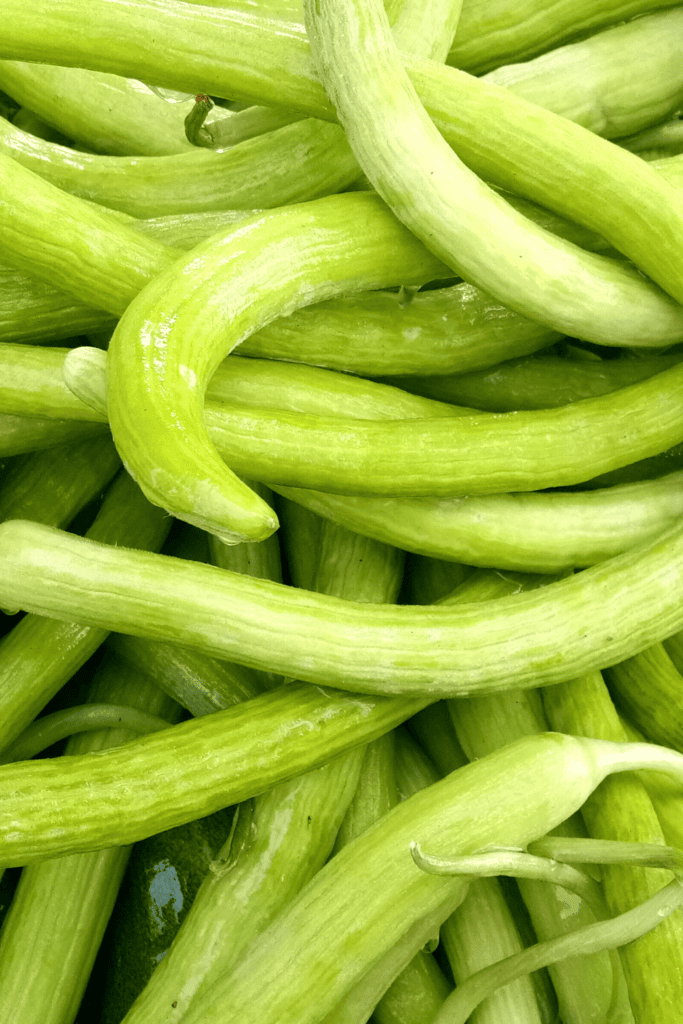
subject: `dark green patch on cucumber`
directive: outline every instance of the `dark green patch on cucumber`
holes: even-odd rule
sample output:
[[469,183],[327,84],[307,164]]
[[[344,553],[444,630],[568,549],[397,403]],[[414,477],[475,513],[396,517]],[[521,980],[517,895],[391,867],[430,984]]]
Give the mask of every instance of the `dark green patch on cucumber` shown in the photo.
[[80,1024],[118,1024],[147,983],[157,965],[164,957],[189,910],[211,862],[228,837],[234,812],[229,808],[215,814],[154,836],[135,845],[127,871],[78,1018]]

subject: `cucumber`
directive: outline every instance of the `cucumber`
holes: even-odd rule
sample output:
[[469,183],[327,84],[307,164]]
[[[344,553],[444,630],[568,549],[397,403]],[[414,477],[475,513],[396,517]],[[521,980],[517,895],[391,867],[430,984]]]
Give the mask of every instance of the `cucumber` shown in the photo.
[[211,862],[228,837],[232,821],[232,809],[225,809],[208,816],[148,838],[135,846],[95,969],[95,975],[105,978],[100,1024],[119,1024],[138,995],[146,985],[156,966],[165,956],[192,903]]

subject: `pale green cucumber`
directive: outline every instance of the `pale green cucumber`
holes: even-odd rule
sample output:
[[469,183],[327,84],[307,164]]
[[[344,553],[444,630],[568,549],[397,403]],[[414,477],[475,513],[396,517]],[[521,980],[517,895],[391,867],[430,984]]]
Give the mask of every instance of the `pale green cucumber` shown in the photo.
[[[679,251],[677,203],[672,193],[641,160],[553,114],[451,68],[405,54],[406,65],[430,111],[450,141],[481,176],[510,188],[595,228],[674,294],[681,290],[676,255]],[[29,22],[11,10],[1,52],[7,56],[40,60],[63,60],[126,73],[126,62],[147,79],[194,90],[198,71],[208,92],[287,105],[330,120],[331,109],[314,77],[301,27],[283,23],[276,33],[255,15],[203,7],[201,19],[188,16],[181,29],[172,0],[143,0],[135,10],[108,2],[88,7],[88,20],[98,23],[98,40],[68,31],[71,20],[80,15],[80,0],[67,0],[57,9],[34,4]],[[190,21],[202,65],[194,70],[185,42]],[[226,62],[226,52],[240,52],[239,68]],[[144,45],[152,23],[159,46]],[[61,38],[57,59],[48,40]],[[229,28],[230,47],[222,41]],[[563,249],[553,250],[553,263]],[[64,37],[69,39],[69,51],[64,50]],[[581,151],[580,165],[573,156]]]
[[[679,959],[683,932],[683,916],[679,911],[667,919],[661,927],[619,950],[635,1019],[638,1023],[677,1021],[683,989],[683,970]],[[612,839],[663,844],[664,840],[654,808],[640,778],[629,775],[618,778],[609,778],[588,800],[581,810],[590,835],[597,839]],[[586,735],[622,742],[627,740],[600,673],[592,674],[543,692],[543,703],[552,727],[570,729],[574,735]],[[610,911],[617,914],[632,908],[661,888],[671,877],[668,872],[647,870],[635,865],[622,864],[602,867],[603,886]]]
[[[683,38],[683,10],[676,8],[618,24],[585,39],[552,50],[530,61],[501,67],[484,76],[484,81],[510,89],[518,96],[555,112],[606,138],[618,138],[657,123],[678,109],[683,101],[683,73],[680,60],[680,49]],[[625,80],[624,72],[628,68],[630,86]]]
[[442,63],[446,60],[459,24],[463,4],[463,0],[430,0],[426,3],[415,0],[404,0],[394,19],[390,6],[385,8],[395,41],[400,50],[425,56]]
[[[409,394],[391,384],[383,385],[357,377],[303,364],[292,364],[270,360],[232,356],[222,362],[209,382],[207,396],[214,401],[258,408],[282,408],[320,415],[337,415],[360,419],[384,419],[389,420],[466,415],[474,410],[457,408],[449,404]],[[75,356],[66,356],[69,362]]]
[[[280,409],[325,416],[340,416],[354,419],[397,420],[466,415],[475,411],[405,393],[398,388],[308,365],[230,356],[220,364],[207,385],[206,397],[211,402],[257,409]],[[0,371],[6,368],[7,384],[0,384],[0,401],[8,412],[28,412],[32,405],[41,415],[96,419],[106,423],[106,354],[88,345],[70,350],[59,349],[41,350],[8,343],[0,348]]]
[[128,307],[109,346],[107,370],[109,419],[122,460],[148,497],[178,517],[208,530],[229,542],[262,540],[278,526],[269,508],[228,470],[211,444],[202,421],[203,398],[208,380],[224,357],[256,328],[303,305],[346,291],[376,288],[401,280],[419,284],[438,274],[439,263],[400,226],[376,197],[359,194],[332,197],[263,214],[245,222],[234,233],[199,246],[169,274],[163,273]]
[[[472,565],[541,573],[591,565],[621,553],[672,526],[682,512],[681,471],[658,478],[582,492],[520,493],[444,499],[336,495],[314,490],[276,486],[277,492],[311,510],[344,526],[419,555]],[[420,605],[432,602],[418,599]]]
[[[323,864],[332,851],[336,835],[357,787],[364,751],[360,747],[338,757],[320,769],[281,784],[252,802],[251,819],[237,848],[221,851],[215,871],[203,884],[190,915],[167,958],[157,971],[126,1017],[126,1024],[168,1021],[168,1004],[176,1002],[170,1021],[181,1020],[190,1001],[231,968],[256,937]],[[316,549],[315,588],[356,598],[360,593],[371,601],[393,599],[398,588],[393,550],[385,546],[357,538],[347,531],[333,531]],[[310,540],[306,532],[290,537],[292,546],[306,548]],[[367,557],[359,557],[359,541]],[[239,553],[241,544],[227,550]],[[384,746],[385,736],[375,742]]]
[[[458,739],[470,761],[481,757],[523,736],[544,732],[548,727],[539,694],[534,689],[522,692],[517,691],[448,702],[449,710]],[[549,971],[557,995],[561,1016],[581,1024],[601,1024],[605,1021],[618,984],[613,965],[605,952],[587,958],[562,961],[550,967]],[[566,889],[520,878],[518,885],[539,941],[549,940],[595,922],[594,912],[584,899],[575,899]],[[547,578],[516,576],[505,578],[497,573],[476,573],[444,600],[443,604],[462,604],[537,587],[544,589]],[[449,951],[457,981],[465,979],[456,972],[459,942],[455,941]],[[563,823],[559,830],[559,835],[576,835],[571,821]],[[480,961],[475,969],[489,965]]]
[[492,412],[505,412],[516,410],[550,408],[611,392],[645,379],[670,367],[680,360],[680,355],[648,356],[637,359],[612,359],[595,362],[582,362],[552,355],[523,358],[501,363],[492,368],[471,373],[423,377],[413,376],[383,377],[383,382],[432,399]]
[[[67,852],[81,852],[112,844],[124,845],[206,815],[232,803],[238,803],[330,761],[335,756],[385,733],[425,705],[429,698],[358,697],[319,686],[292,684],[226,710],[181,723],[171,729],[130,742],[125,749],[90,755],[25,762],[0,767],[7,819],[0,822],[3,866],[28,863]],[[27,771],[41,775],[40,787],[29,795]],[[60,828],[54,828],[55,810],[59,806]],[[25,817],[21,816],[20,804],[29,803]]]
[[164,156],[127,157],[75,152],[67,147],[39,141],[13,125],[3,122],[0,126],[0,152],[67,192],[139,218],[237,208],[274,207],[305,200],[342,190],[358,175],[357,163],[347,147],[340,148],[340,127],[306,118],[240,143],[222,152],[193,148],[188,152]]
[[514,4],[507,0],[464,0],[459,31],[449,54],[448,63],[478,74],[511,61],[524,61],[569,39],[585,36],[610,24],[617,24],[662,8],[675,6],[674,0],[592,0],[560,0],[550,9],[544,0],[523,0]]
[[[464,901],[443,924],[440,933],[440,942],[445,950],[457,984],[485,963],[520,951],[524,948],[498,880],[494,878],[471,879]],[[502,1020],[513,1024],[541,1024],[542,1020],[531,981],[527,976],[484,1002],[473,1015],[472,1024],[498,1024]],[[441,775],[405,729],[396,729],[397,775],[404,799],[439,780]],[[440,1007],[434,1008],[430,1022]],[[442,1000],[449,993],[442,990]]]
[[115,154],[160,155],[190,151],[191,147],[185,136],[183,122],[192,105],[192,101],[176,104],[166,103],[143,83],[115,75],[49,65],[2,60],[0,64],[0,87],[57,127],[70,139],[80,142],[96,152]]
[[[513,412],[497,416],[483,412],[468,416],[386,421],[349,419],[206,403],[202,422],[221,458],[236,472],[275,486],[310,488],[338,494],[451,497],[529,491],[573,485],[662,452],[683,440],[683,417],[674,387],[683,373],[683,365],[650,380],[602,397],[549,410]],[[209,481],[209,458],[204,459],[204,474],[194,467],[177,486],[177,491],[200,492],[199,480]],[[206,508],[206,524],[216,533],[223,527],[218,513],[209,519],[209,508],[198,498],[195,504],[198,513]],[[125,463],[127,452],[111,418],[117,444]],[[643,403],[648,393],[656,397],[648,408]]]
[[548,347],[559,338],[558,334],[510,311],[470,285],[462,284],[452,287],[418,292],[407,306],[397,294],[379,291],[353,296],[343,296],[316,304],[275,320],[245,339],[241,347],[241,354],[307,363],[370,376],[383,373],[421,372],[432,374],[490,366],[502,360]]
[[[605,301],[605,289],[596,290],[585,271],[590,266],[597,279],[601,266],[607,275],[614,268],[601,257],[578,251],[522,217],[461,162],[446,143],[425,110],[403,66],[380,3],[331,2],[322,4],[311,1],[304,5],[306,26],[317,68],[360,165],[393,211],[429,248],[458,273],[511,308],[559,331],[599,342],[595,313]],[[675,231],[683,237],[683,217],[670,189],[647,168],[646,178],[652,178],[652,199],[657,193],[662,225],[657,244],[668,253],[661,261],[649,259],[635,242],[624,250],[630,255],[638,250],[638,263],[674,296],[683,297],[683,268],[674,271]],[[611,241],[620,233],[613,228],[604,234]],[[634,165],[632,175],[638,177],[637,159],[629,156]],[[630,231],[619,235],[621,247]]]
[[[380,960],[346,998],[340,1001],[326,1020],[349,1024],[366,1024],[370,1010],[372,1024],[400,1024],[408,1019],[414,1024],[429,1024],[451,989],[431,955],[422,948],[410,960],[406,954],[406,965],[399,971],[405,952],[400,941],[396,948]],[[368,745],[362,766],[360,781],[337,838],[336,850],[346,845],[372,825],[399,802],[394,751],[396,730]]]
[[[417,294],[409,305],[401,303],[399,294],[379,291],[325,301],[275,321],[243,342],[243,354],[307,363],[369,375],[385,373],[435,373],[474,369],[547,347],[558,339],[558,335],[502,307],[467,284]],[[107,313],[78,304],[75,299],[17,271],[0,268],[0,340],[37,344],[114,327],[115,323]],[[164,230],[157,235],[161,240],[181,244],[174,226],[170,239]],[[198,238],[192,225],[194,245],[206,236],[202,227]],[[218,230],[221,225],[217,217],[210,225]]]
[[[67,616],[63,623],[35,615],[26,615],[3,640],[0,652],[0,749],[15,739],[59,690],[99,647],[106,637],[107,631],[81,625]],[[166,536],[170,523],[160,510],[148,503],[126,474],[120,474],[109,489],[98,514],[88,532],[89,537],[108,544],[160,548]]]
[[4,154],[0,154],[1,181],[0,196],[0,232],[4,256],[21,270],[63,288],[87,304],[99,307],[119,316],[131,300],[158,270],[172,263],[179,253],[140,234],[103,210],[87,205],[55,187]]
[[[458,771],[397,806],[326,865],[243,957],[237,966],[191,1007],[183,1024],[220,1020],[245,1024],[313,1024],[323,1019],[377,964],[425,915],[438,911],[442,921],[460,900],[465,881],[435,876],[419,877],[408,848],[416,836],[424,848],[473,850],[489,844],[525,845],[524,832],[548,831],[579,806],[610,766],[616,750],[605,745],[590,751],[589,741],[549,734],[527,737]],[[504,765],[508,774],[505,783],[496,770]],[[578,755],[578,744],[586,744],[582,758]],[[536,802],[541,786],[544,800]]]
[[[413,273],[418,284],[421,271],[407,258],[411,240],[376,196],[357,192],[263,214],[244,223],[234,234],[207,242],[161,274],[131,303],[116,329],[108,353],[108,409],[113,435],[125,465],[150,499],[180,518],[231,541],[264,539],[278,525],[263,505],[224,465],[208,436],[201,414],[206,384],[222,359],[256,328],[307,303],[344,291],[377,287]],[[493,447],[499,434],[505,435],[505,474],[494,464],[485,483],[474,483],[466,468],[467,452],[458,452],[458,470],[438,491],[418,484],[427,448],[439,449],[438,428],[449,451],[455,442],[448,422],[429,424],[429,439],[421,437],[417,422],[410,428],[418,450],[415,473],[402,451],[401,493],[421,494],[528,489],[577,482],[658,451],[681,439],[678,434],[661,441],[667,418],[662,414],[656,447],[637,452],[633,436],[620,442],[629,452],[620,462],[611,442],[603,441],[605,463],[585,460],[578,432],[568,447],[564,417],[577,417],[572,408],[553,412],[562,433],[562,459],[583,464],[561,473],[552,452],[553,469],[545,484],[540,471],[531,482],[526,461],[532,453],[536,469],[538,452],[531,423],[520,453],[511,461],[508,425],[499,419],[490,424]],[[349,491],[348,482],[340,480],[338,467],[325,479],[297,479],[253,471],[254,450],[249,452],[247,466],[237,464],[232,439],[239,427],[234,418],[221,452],[241,473],[274,482]],[[381,439],[372,434],[363,467],[354,451],[354,464],[374,492],[392,493],[396,476],[379,485],[385,450],[377,447]],[[386,429],[386,443],[399,454],[401,425]],[[480,461],[483,430],[479,421],[461,420],[470,424]],[[436,261],[425,252],[424,274],[434,276]],[[550,452],[544,423],[544,455],[550,460]],[[279,450],[272,444],[269,424],[267,454]],[[514,423],[524,433],[524,413]],[[304,441],[297,436],[297,461]]]
[[589,670],[620,662],[683,628],[680,567],[683,556],[683,529],[680,523],[646,544],[536,591],[464,607],[386,606],[359,604],[247,577],[199,563],[102,544],[34,523],[15,520],[0,525],[0,603],[107,629],[196,647],[206,653],[295,678],[342,687],[357,692],[415,694],[426,700],[562,682]]
[[[340,128],[306,119],[296,112],[281,113],[254,108],[241,112],[248,119],[265,114],[272,124],[246,130],[246,140],[240,146],[239,129],[231,132],[230,114],[221,110],[214,143],[232,147],[221,153],[194,149],[176,156],[140,159],[82,154],[75,158],[72,150],[57,146],[38,150],[36,141],[9,127],[0,129],[5,152],[65,190],[139,217],[235,207],[274,207],[339,191],[357,178],[358,167]],[[450,0],[432,0],[432,7],[404,2],[396,28],[407,50],[444,60],[457,25],[460,5]]]

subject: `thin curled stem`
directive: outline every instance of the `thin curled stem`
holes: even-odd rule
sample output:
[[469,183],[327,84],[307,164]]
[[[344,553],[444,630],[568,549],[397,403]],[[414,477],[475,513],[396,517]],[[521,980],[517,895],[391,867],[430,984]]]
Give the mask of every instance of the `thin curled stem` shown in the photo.
[[570,956],[585,955],[627,944],[649,932],[683,904],[683,885],[676,879],[639,906],[613,919],[598,922],[564,936],[529,947],[523,952],[477,972],[455,989],[435,1018],[433,1024],[464,1024],[478,1004],[495,990],[524,975]]
[[600,920],[606,916],[606,909],[599,885],[584,872],[552,859],[527,853],[520,849],[494,848],[477,852],[469,856],[447,858],[437,857],[423,852],[418,841],[410,844],[410,852],[417,866],[426,873],[441,875],[471,874],[480,877],[494,877],[500,875],[544,881],[576,893],[585,901]]

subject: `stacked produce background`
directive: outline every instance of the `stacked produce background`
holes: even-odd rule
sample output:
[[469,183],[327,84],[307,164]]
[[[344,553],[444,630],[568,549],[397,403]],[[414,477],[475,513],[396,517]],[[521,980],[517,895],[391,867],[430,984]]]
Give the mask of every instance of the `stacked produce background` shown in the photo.
[[681,1024],[683,983],[683,6],[640,0],[243,0],[215,4],[161,0],[1,0],[0,46],[0,1024]]

